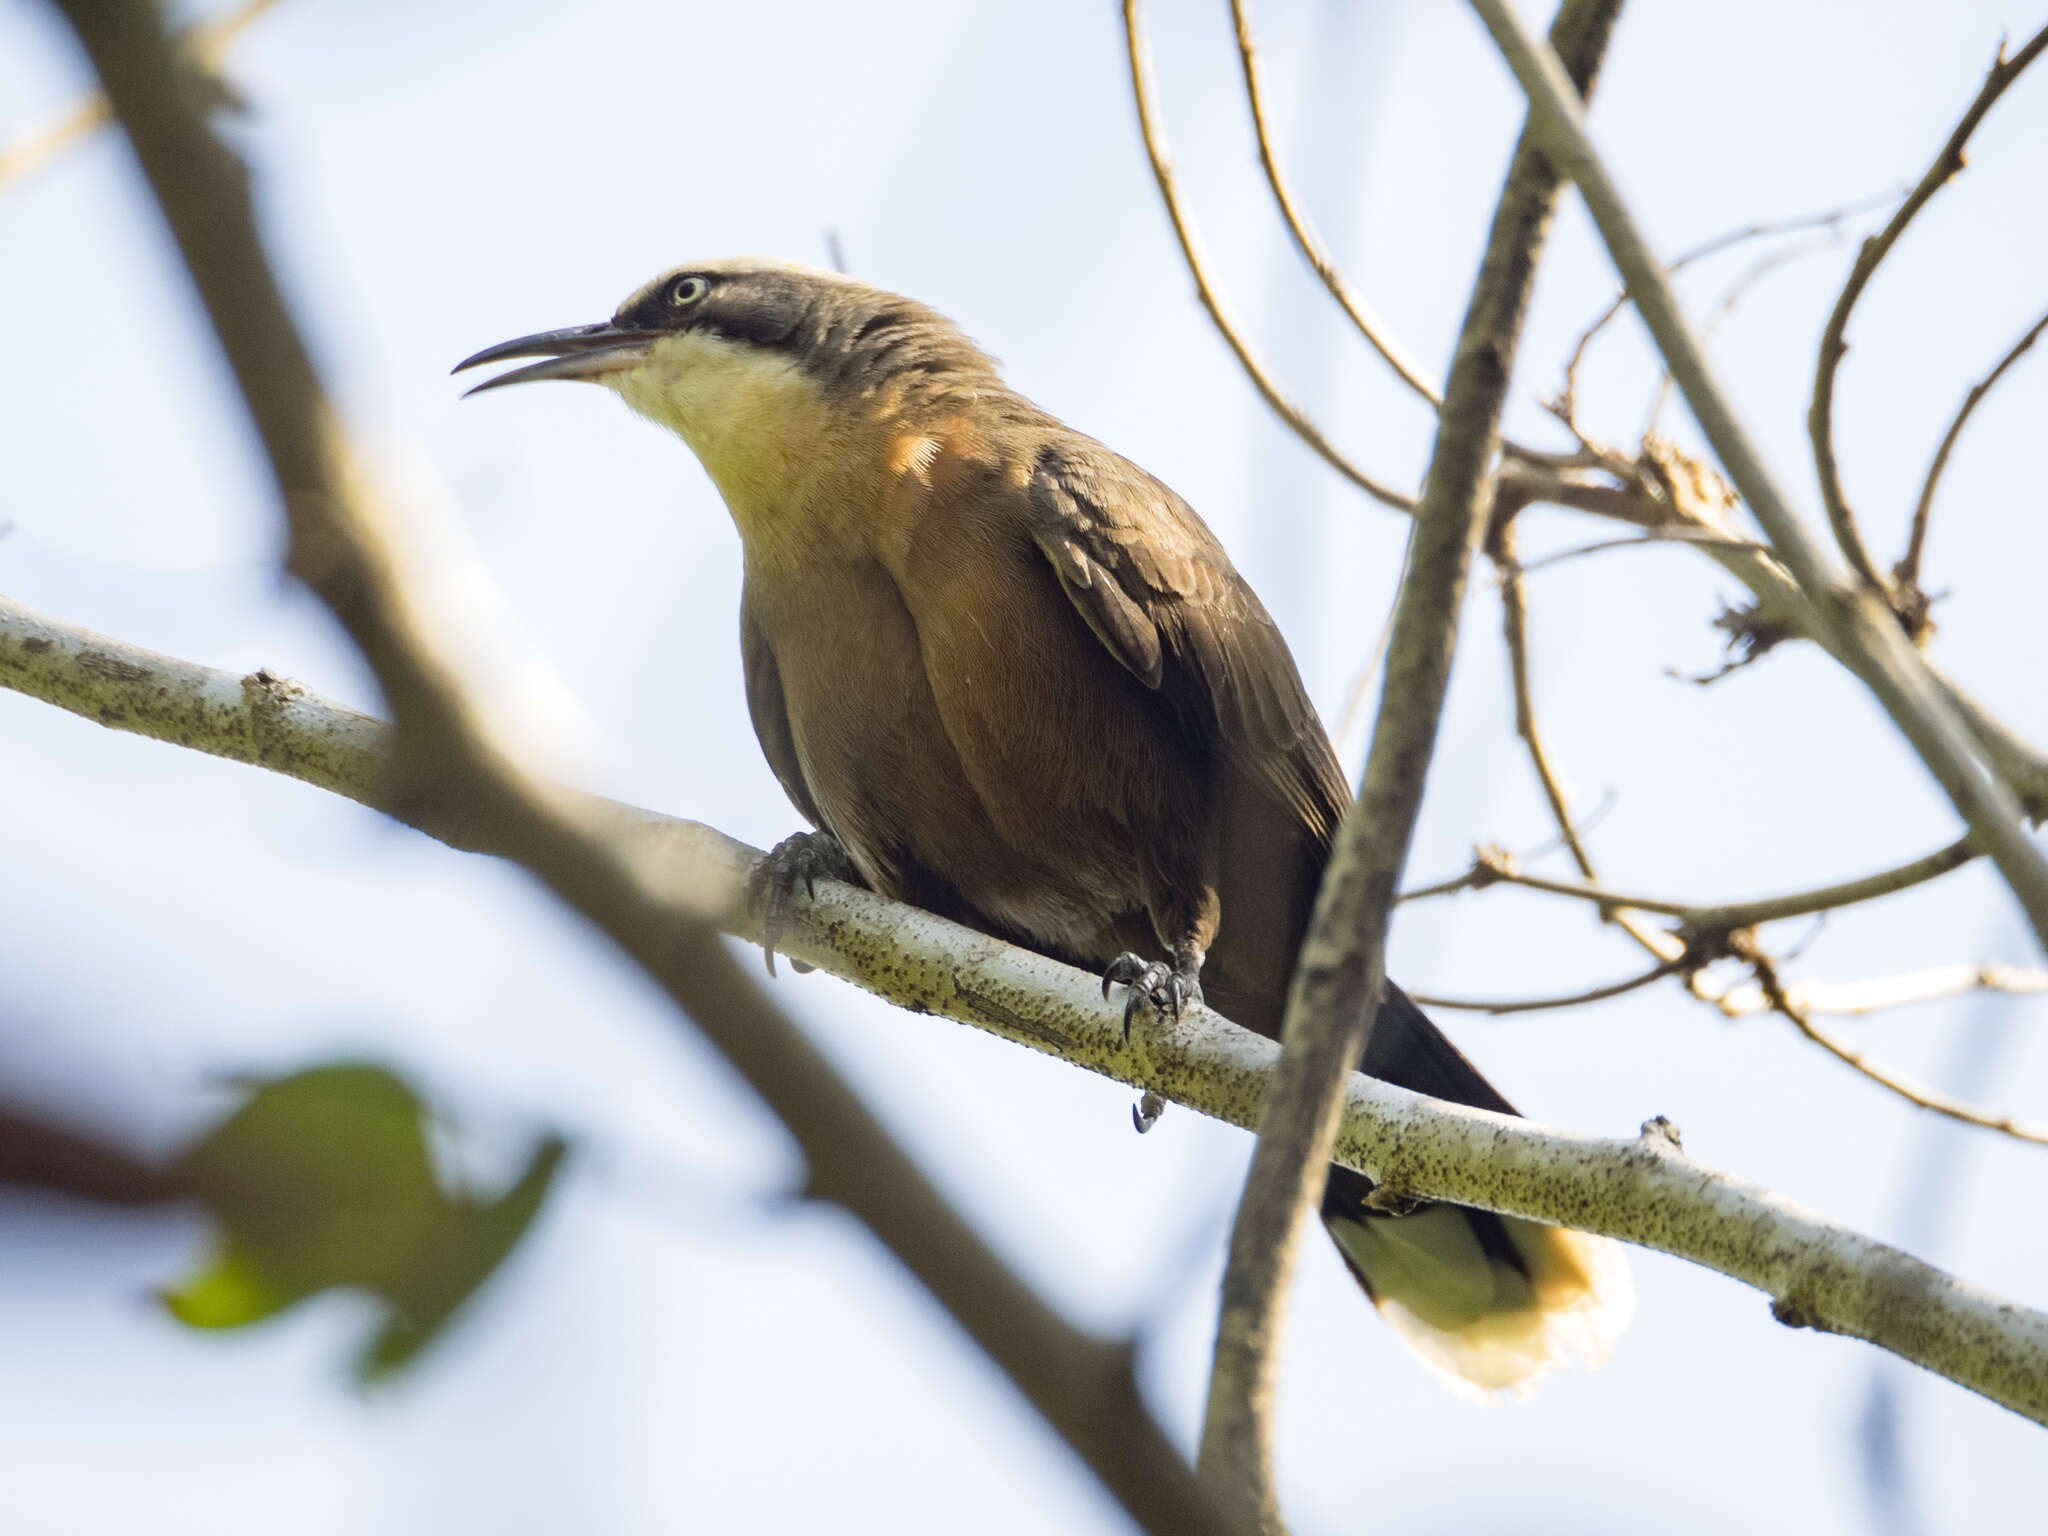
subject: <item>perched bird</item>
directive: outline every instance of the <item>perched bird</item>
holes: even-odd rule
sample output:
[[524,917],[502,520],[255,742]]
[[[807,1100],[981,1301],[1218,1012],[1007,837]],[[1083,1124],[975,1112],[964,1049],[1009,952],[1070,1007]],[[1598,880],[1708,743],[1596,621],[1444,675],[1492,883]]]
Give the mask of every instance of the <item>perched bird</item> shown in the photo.
[[[1171,1013],[1198,996],[1237,1023],[1277,1038],[1295,959],[1349,790],[1279,630],[1211,532],[1183,500],[1148,473],[1009,390],[991,358],[927,306],[830,272],[768,260],[716,260],[677,268],[630,295],[609,321],[523,337],[476,353],[457,368],[538,356],[477,389],[551,378],[599,382],[691,447],[728,505],[745,547],[741,643],[752,722],[775,776],[818,835],[780,850],[780,884],[843,865],[870,888],[1101,973]],[[1430,1364],[1479,1389],[1515,1388],[1566,1356],[1599,1359],[1632,1308],[1628,1273],[1612,1243],[1583,1234],[1443,1204],[1387,1213],[1367,1207],[1368,1179],[1333,1167],[1321,1214],[1347,1263],[1379,1309]],[[1362,1068],[1369,1074],[1442,1098],[1512,1114],[1510,1106],[1398,988],[1388,986]]]

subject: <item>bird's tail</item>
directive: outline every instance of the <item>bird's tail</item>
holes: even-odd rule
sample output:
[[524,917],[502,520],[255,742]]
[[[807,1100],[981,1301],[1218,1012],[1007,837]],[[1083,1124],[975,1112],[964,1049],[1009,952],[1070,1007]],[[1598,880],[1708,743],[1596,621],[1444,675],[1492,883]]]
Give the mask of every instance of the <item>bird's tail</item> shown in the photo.
[[[1429,1205],[1405,1215],[1379,1212],[1363,1203],[1371,1183],[1355,1173],[1333,1167],[1323,1206],[1324,1222],[1353,1273],[1379,1310],[1418,1354],[1455,1384],[1484,1393],[1526,1389],[1550,1368],[1565,1361],[1600,1364],[1633,1311],[1633,1284],[1619,1245],[1589,1234],[1457,1206]],[[1369,1074],[1434,1096],[1510,1114],[1512,1108],[1400,990],[1390,984],[1362,1066]]]

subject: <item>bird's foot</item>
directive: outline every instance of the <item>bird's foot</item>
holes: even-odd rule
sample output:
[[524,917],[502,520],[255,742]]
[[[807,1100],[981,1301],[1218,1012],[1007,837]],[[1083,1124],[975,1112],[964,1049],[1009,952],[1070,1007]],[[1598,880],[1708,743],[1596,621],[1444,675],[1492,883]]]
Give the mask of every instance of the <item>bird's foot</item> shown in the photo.
[[815,897],[815,884],[819,877],[859,884],[859,877],[839,840],[829,832],[799,832],[782,840],[756,864],[749,878],[747,897],[749,911],[760,911],[763,921],[763,946],[768,973],[774,977],[776,948],[800,883],[807,896]]
[[1131,951],[1117,956],[1102,974],[1102,993],[1107,998],[1111,985],[1122,984],[1128,989],[1123,1016],[1123,1035],[1128,1043],[1133,1018],[1140,1006],[1148,1003],[1158,1015],[1177,1021],[1186,1005],[1204,1000],[1199,981],[1202,953],[1190,947],[1177,952],[1174,963],[1147,961]]

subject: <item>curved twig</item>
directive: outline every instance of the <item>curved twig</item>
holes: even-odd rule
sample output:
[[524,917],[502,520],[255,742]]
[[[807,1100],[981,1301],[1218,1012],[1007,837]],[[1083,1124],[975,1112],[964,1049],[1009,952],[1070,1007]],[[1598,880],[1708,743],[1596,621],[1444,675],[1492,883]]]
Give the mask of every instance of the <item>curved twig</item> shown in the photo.
[[[1509,659],[1516,729],[1561,841],[1585,879],[1597,880],[1597,873],[1572,812],[1567,794],[1551,760],[1537,720],[1528,650],[1526,594],[1516,550],[1513,519],[1499,521],[1490,532],[1487,549],[1499,576],[1502,605],[1503,640]],[[1601,916],[1623,930],[1636,944],[1662,963],[1676,962],[1684,953],[1684,944],[1676,937],[1640,922],[1618,905],[1602,905]]]
[[1462,999],[1410,991],[1411,1000],[1424,1006],[1499,1015],[1567,1009],[1605,1001],[1634,992],[1685,969],[1690,961],[1683,955],[1676,959],[1663,962],[1633,977],[1558,997],[1535,999],[1486,1000]]
[[2044,313],[2007,351],[1990,372],[1969,390],[1943,437],[1924,480],[1915,507],[1907,550],[1893,571],[1901,589],[1918,590],[1921,561],[1936,490],[1960,434],[1982,400],[2048,328],[2048,313]]
[[[1485,868],[1484,878],[1469,884],[1507,884],[1585,901],[1606,910],[1631,910],[1673,917],[1695,932],[1727,932],[1779,920],[1825,912],[1890,895],[1936,879],[1975,860],[1979,856],[1968,836],[1919,858],[1868,875],[1799,892],[1738,903],[1710,904],[1679,901],[1620,891],[1601,883],[1566,881],[1525,872],[1503,858],[1483,854],[1477,863]],[[1441,891],[1469,887],[1447,881]],[[1438,894],[1436,887],[1415,895]]]
[[1285,397],[1254,353],[1227,311],[1211,277],[1181,200],[1158,124],[1151,69],[1137,0],[1125,0],[1123,11],[1131,82],[1141,135],[1174,233],[1204,309],[1262,398],[1287,426],[1333,469],[1371,497],[1392,508],[1413,515],[1416,500],[1368,475],[1337,449],[1303,411]]
[[1847,346],[1844,336],[1850,315],[1873,274],[1909,224],[1937,191],[1965,167],[1964,146],[1999,97],[2048,45],[2048,26],[2044,26],[2009,60],[2002,44],[1984,83],[1932,163],[1881,233],[1865,241],[1826,324],[1818,353],[1809,417],[1809,431],[1824,508],[1843,554],[1860,577],[1880,594],[1890,591],[1887,583],[1876,569],[1862,541],[1843,491],[1832,436],[1835,378]]
[[1746,956],[1770,1009],[1789,1020],[1804,1036],[1871,1081],[1916,1106],[1971,1125],[1998,1131],[2022,1141],[2048,1146],[2048,1126],[2019,1121],[2012,1116],[1965,1102],[1874,1061],[1812,1022],[1809,1011],[1782,983],[1770,958],[1759,952]]
[[[1742,244],[1817,229],[1836,230],[1847,219],[1894,201],[1903,194],[1903,189],[1821,212],[1782,220],[1757,222],[1713,236],[1677,256],[1664,269],[1667,278],[1676,277],[1694,265]],[[1562,401],[1568,404],[1575,399],[1576,374],[1591,343],[1613,322],[1628,305],[1631,298],[1625,286],[1599,315],[1581,331],[1570,352],[1564,374]]]
[[[1848,982],[1798,981],[1784,983],[1785,995],[1809,1014],[1858,1016],[1976,993],[2035,996],[2048,992],[2048,970],[1990,962],[1965,962],[1896,975]],[[1695,995],[1728,1018],[1740,1018],[1768,1010],[1773,1005],[1761,987],[1752,982],[1734,986],[1718,994],[1696,988]]]
[[1230,0],[1238,52],[1260,160],[1282,218],[1299,252],[1362,336],[1406,386],[1435,410],[1442,406],[1441,394],[1424,379],[1399,343],[1392,339],[1343,278],[1295,203],[1291,189],[1279,165],[1267,125],[1262,87],[1245,0]]

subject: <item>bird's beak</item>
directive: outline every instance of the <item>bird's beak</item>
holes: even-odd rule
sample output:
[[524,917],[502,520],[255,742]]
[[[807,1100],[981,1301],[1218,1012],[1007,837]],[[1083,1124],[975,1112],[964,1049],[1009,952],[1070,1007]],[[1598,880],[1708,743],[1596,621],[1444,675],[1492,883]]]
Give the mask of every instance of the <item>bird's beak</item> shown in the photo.
[[461,361],[452,372],[521,357],[541,357],[545,360],[493,377],[465,392],[465,396],[511,384],[556,379],[596,382],[611,374],[631,367],[643,359],[657,333],[626,330],[609,321],[523,336],[482,350]]

